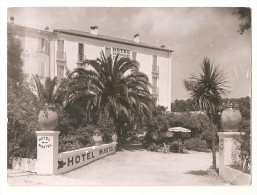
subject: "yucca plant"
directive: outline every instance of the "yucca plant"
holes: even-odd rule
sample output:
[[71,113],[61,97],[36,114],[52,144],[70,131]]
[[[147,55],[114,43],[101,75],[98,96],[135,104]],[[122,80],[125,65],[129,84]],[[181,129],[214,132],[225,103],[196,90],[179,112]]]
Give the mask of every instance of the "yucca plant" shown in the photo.
[[[192,75],[188,80],[184,80],[184,85],[187,91],[189,91],[192,101],[196,110],[204,111],[207,115],[211,123],[215,125],[218,123],[218,116],[219,106],[221,105],[222,97],[228,93],[227,87],[228,88],[226,76],[223,70],[220,70],[219,66],[214,66],[208,58],[204,58],[203,62],[201,66],[201,71],[198,76]],[[213,169],[216,169],[216,159],[215,136],[215,132],[212,132],[212,143],[213,165]]]

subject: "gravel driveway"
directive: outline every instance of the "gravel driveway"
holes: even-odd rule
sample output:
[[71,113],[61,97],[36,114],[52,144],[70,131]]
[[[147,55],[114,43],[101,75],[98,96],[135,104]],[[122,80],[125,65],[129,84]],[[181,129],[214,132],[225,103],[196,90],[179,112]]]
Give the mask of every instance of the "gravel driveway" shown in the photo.
[[189,154],[163,153],[151,152],[144,150],[135,150],[125,150],[106,157],[83,167],[65,174],[63,176],[84,181],[86,185],[160,185],[222,185],[227,184],[216,176],[207,174],[207,170],[212,164],[212,154],[208,153],[189,151]]
[[42,176],[33,174],[17,177],[8,175],[8,183],[12,185],[85,185],[122,186],[131,185],[136,186],[147,185],[151,186],[156,185],[160,186],[167,185],[171,186],[180,185],[197,185],[201,186],[208,185],[226,185],[226,183],[214,175],[209,175],[206,170],[212,165],[212,154],[208,153],[189,151],[189,154],[163,153],[151,152],[141,149],[128,148],[128,149],[103,158],[97,161],[91,163],[85,166],[64,174],[56,176]]

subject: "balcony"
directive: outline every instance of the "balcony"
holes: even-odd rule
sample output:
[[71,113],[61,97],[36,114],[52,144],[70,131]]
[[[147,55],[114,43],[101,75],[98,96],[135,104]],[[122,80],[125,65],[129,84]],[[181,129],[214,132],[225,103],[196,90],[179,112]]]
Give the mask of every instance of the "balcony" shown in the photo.
[[155,65],[156,66],[152,66],[152,76],[157,77],[159,77],[159,66]]
[[58,51],[56,53],[56,59],[62,61],[66,61],[66,52],[62,52]]

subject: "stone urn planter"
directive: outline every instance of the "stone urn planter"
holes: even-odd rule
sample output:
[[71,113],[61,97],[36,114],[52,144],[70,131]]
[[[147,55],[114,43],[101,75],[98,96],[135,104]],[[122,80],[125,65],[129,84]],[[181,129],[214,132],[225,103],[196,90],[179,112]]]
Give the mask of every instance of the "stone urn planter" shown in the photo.
[[93,142],[95,146],[100,146],[102,143],[102,136],[98,135],[94,135],[93,138]]
[[117,142],[118,139],[117,134],[113,134],[112,136],[112,140],[113,142]]
[[51,130],[55,130],[58,122],[58,115],[54,108],[48,107],[49,108],[45,108],[41,110],[38,116],[38,119],[39,125],[42,131]]
[[235,105],[229,104],[231,105],[226,105],[225,108],[221,114],[221,123],[223,130],[223,131],[228,132],[238,132],[239,130],[240,124],[242,120],[242,117],[237,105]]
[[102,137],[101,133],[99,129],[95,129],[94,131],[94,135],[92,136],[93,144],[96,146],[100,146],[102,143]]

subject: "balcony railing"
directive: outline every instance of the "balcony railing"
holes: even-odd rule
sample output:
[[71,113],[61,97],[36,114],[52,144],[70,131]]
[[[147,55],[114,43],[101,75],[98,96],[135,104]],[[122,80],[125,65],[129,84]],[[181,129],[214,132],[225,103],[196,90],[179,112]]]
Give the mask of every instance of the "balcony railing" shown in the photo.
[[158,95],[159,93],[159,88],[157,87],[153,87],[152,90],[152,94],[154,95]]
[[66,60],[66,54],[67,53],[58,51],[56,52],[57,60],[67,61]]
[[84,62],[84,61],[86,58],[87,57],[82,54],[78,54],[78,63],[80,63]]
[[152,66],[152,73],[159,73],[159,66]]

